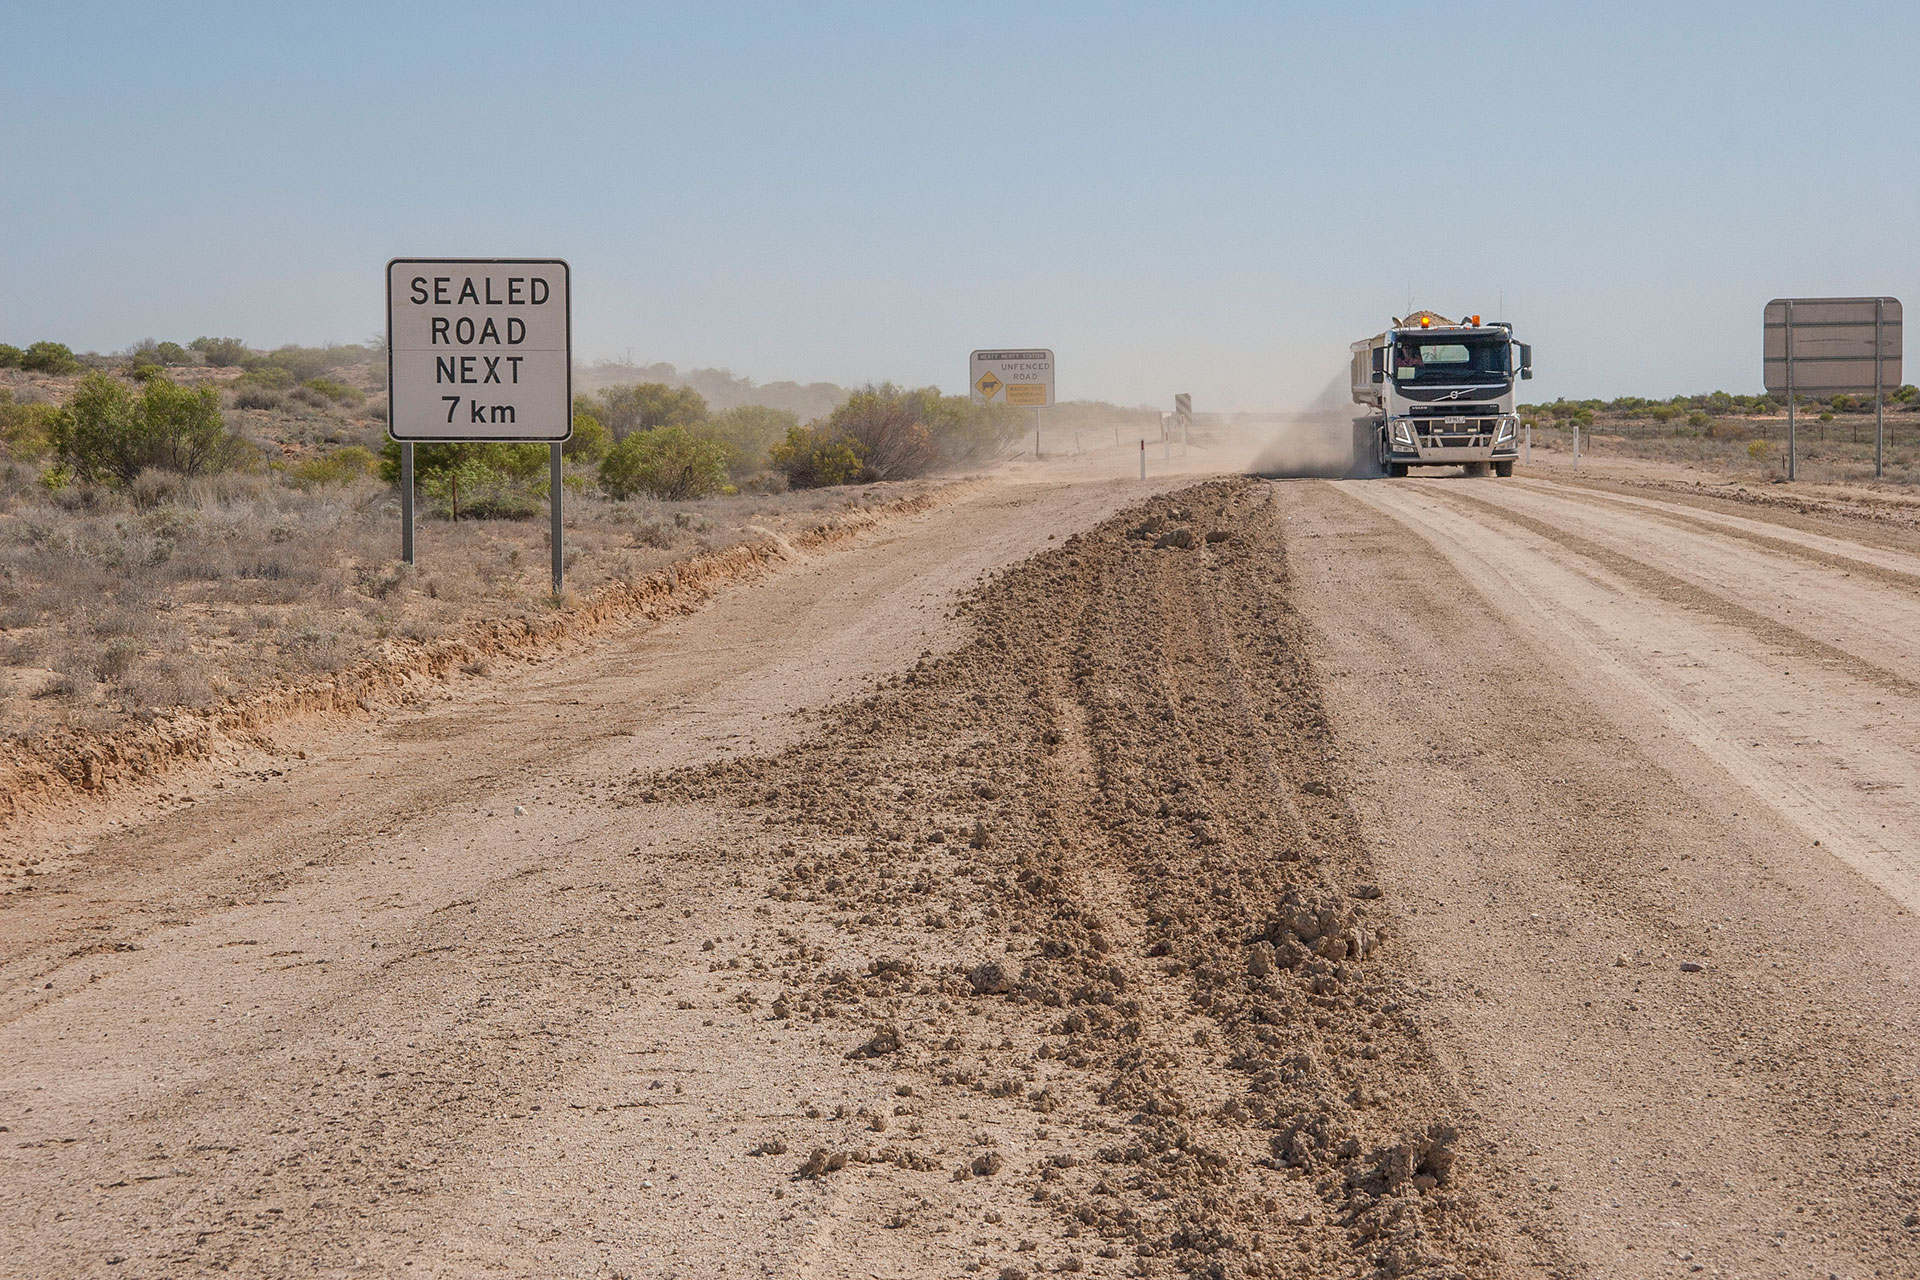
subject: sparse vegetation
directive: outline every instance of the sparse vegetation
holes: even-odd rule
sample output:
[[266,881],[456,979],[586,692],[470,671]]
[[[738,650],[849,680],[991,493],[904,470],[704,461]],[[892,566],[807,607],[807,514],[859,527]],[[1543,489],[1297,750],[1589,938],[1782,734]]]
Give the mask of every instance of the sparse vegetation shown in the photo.
[[61,343],[50,341],[37,341],[28,346],[21,354],[18,367],[28,371],[57,375],[71,374],[80,368],[80,364],[69,347]]
[[227,429],[220,415],[218,392],[209,387],[194,389],[178,386],[162,376],[150,377],[138,395],[109,374],[89,374],[66,405],[52,419],[52,443],[62,465],[79,481],[131,483],[144,469],[155,468],[190,476],[225,470],[243,454],[241,440]]
[[628,434],[615,442],[598,465],[600,485],[612,498],[623,499],[643,493],[668,501],[711,496],[727,487],[727,447],[697,435],[680,426],[664,426]]

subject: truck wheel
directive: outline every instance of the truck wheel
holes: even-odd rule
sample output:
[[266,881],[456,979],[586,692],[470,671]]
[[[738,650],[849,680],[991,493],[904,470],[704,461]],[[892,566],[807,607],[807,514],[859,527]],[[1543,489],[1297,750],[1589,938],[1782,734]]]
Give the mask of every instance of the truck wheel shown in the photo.
[[1476,478],[1486,477],[1489,473],[1489,464],[1485,462],[1474,462],[1465,464],[1464,469],[1466,476]]
[[1509,459],[1493,463],[1493,469],[1496,477],[1504,478],[1511,477],[1513,473],[1514,461]]
[[1391,477],[1400,478],[1407,477],[1409,470],[1408,463],[1389,463],[1387,467],[1387,474]]

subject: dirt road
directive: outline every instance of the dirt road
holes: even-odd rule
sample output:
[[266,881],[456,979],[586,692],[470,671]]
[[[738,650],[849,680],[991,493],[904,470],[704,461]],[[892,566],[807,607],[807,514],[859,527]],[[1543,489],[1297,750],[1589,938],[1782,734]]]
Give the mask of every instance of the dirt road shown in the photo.
[[1216,482],[1183,489],[1036,474],[956,500],[659,626],[610,635],[569,658],[452,688],[428,710],[289,736],[272,768],[193,779],[191,806],[61,838],[0,903],[0,1275],[861,1276],[1085,1275],[1920,1275],[1920,1018],[1915,791],[1920,553],[1905,528],[1566,481]]

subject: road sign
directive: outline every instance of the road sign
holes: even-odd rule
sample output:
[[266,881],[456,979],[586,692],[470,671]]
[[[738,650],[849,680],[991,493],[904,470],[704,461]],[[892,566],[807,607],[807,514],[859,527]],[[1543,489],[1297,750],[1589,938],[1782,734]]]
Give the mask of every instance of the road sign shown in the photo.
[[398,259],[389,262],[387,272],[389,405],[389,433],[398,442],[473,441],[564,442],[571,433],[570,271],[560,259]]
[[1051,350],[975,350],[970,357],[969,384],[975,403],[999,403],[1028,407],[1048,407],[1054,404],[1054,358]]
[[1191,395],[1187,393],[1177,393],[1175,397],[1175,426],[1184,441],[1190,438],[1192,426],[1192,408]]
[[1766,391],[1772,393],[1826,396],[1841,393],[1870,395],[1902,385],[1902,309],[1899,301],[1891,297],[1774,299],[1765,306],[1763,360]]
[[1797,479],[1796,402],[1802,395],[1872,394],[1875,408],[1875,478],[1883,475],[1884,440],[1882,406],[1884,390],[1902,385],[1902,311],[1900,302],[1892,297],[1772,299],[1763,315],[1763,366],[1766,391],[1786,395],[1788,410],[1787,479]]

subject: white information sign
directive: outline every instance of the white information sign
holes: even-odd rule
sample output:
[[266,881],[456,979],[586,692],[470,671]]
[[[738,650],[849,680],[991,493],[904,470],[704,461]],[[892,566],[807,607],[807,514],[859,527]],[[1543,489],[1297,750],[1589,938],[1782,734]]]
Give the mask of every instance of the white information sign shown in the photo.
[[456,259],[400,258],[388,263],[389,434],[400,442],[471,441],[562,442],[571,434],[570,272],[567,262],[556,259]]
[[971,353],[969,376],[970,395],[976,403],[998,403],[1021,407],[1048,407],[1054,405],[1054,357],[1051,350],[1036,349],[1032,350],[977,350]]

